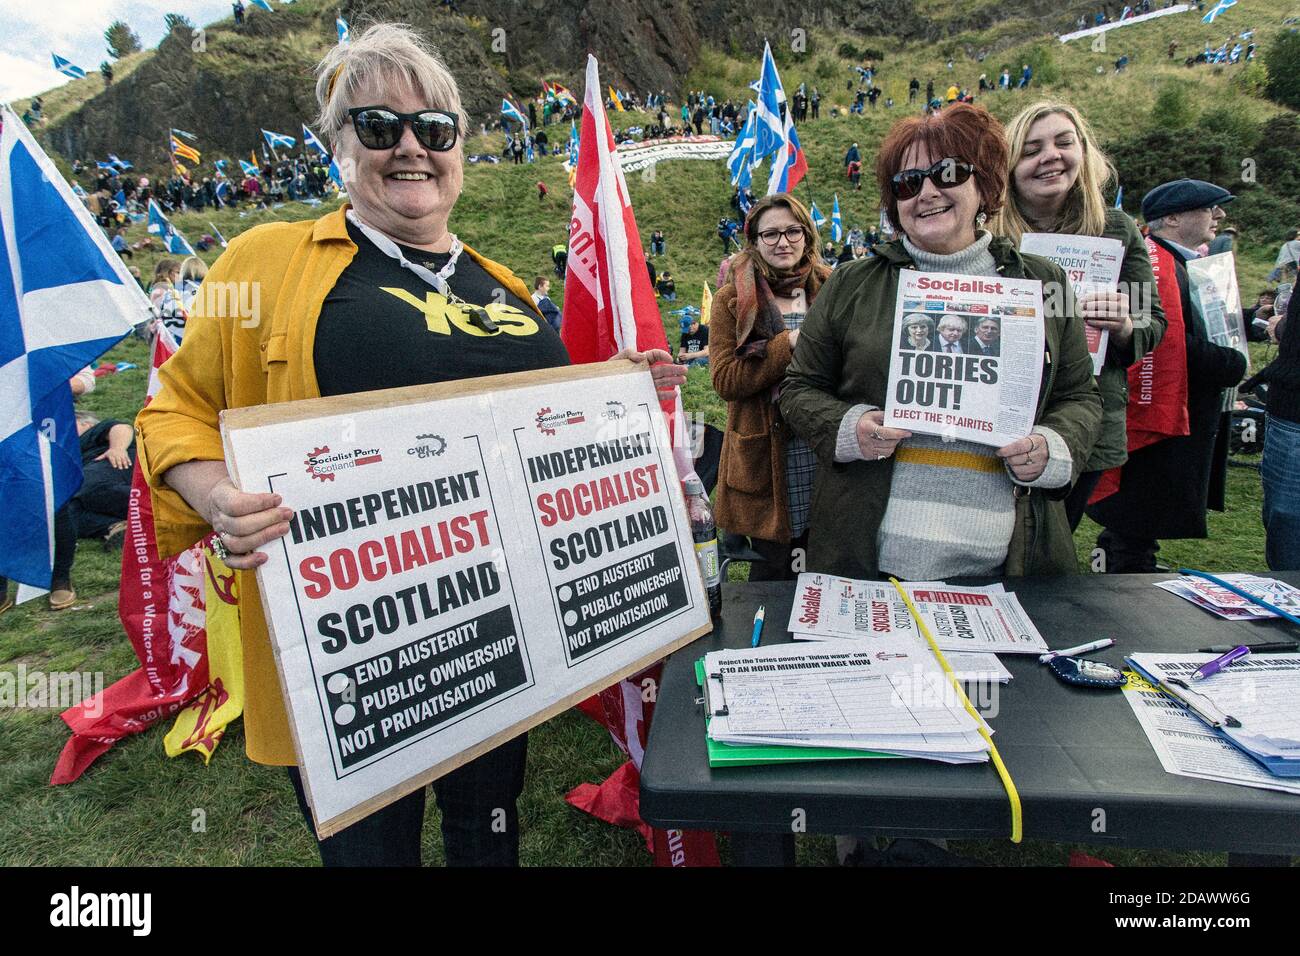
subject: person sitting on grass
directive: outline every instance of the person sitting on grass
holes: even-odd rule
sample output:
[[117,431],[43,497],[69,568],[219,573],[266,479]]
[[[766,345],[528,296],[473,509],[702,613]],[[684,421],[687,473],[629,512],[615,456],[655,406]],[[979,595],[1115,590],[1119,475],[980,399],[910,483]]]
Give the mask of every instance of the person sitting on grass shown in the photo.
[[668,270],[664,270],[660,276],[656,285],[657,290],[664,300],[669,301],[675,301],[676,297],[675,282]]
[[701,325],[699,315],[693,313],[689,320],[689,324],[683,323],[686,327],[682,332],[677,359],[678,363],[693,367],[697,366],[708,367],[708,350],[709,332],[707,327]]

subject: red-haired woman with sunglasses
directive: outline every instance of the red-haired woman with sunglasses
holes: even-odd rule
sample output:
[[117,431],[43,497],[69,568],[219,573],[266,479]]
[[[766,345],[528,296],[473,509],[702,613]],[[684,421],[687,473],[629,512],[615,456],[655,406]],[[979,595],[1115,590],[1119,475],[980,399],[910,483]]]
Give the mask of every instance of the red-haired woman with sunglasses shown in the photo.
[[[351,202],[317,220],[259,226],[233,239],[204,282],[253,288],[249,295],[198,296],[196,302],[257,303],[253,314],[192,315],[184,344],[160,374],[161,390],[137,419],[142,467],[150,484],[160,553],[176,553],[215,530],[214,550],[238,573],[248,756],[258,763],[287,766],[304,815],[310,820],[253,570],[269,560],[261,549],[287,533],[292,512],[278,495],[240,492],[227,475],[218,423],[223,409],[561,366],[570,362],[560,339],[538,311],[525,284],[505,268],[462,244],[450,229],[450,216],[462,188],[464,119],[455,80],[437,56],[408,28],[379,23],[346,45],[335,46],[318,67],[319,125],[334,151]],[[517,864],[519,835],[516,805],[523,783],[527,736],[521,735],[434,782],[449,865]],[[420,789],[319,843],[325,865],[419,865],[425,796]],[[657,370],[656,383],[667,389],[685,380],[685,369],[666,364]],[[644,356],[668,364],[670,354],[659,350]]]
[[[916,581],[963,575],[1063,574],[1077,568],[1063,501],[1086,459],[1100,425],[1101,405],[1077,308],[1064,273],[1047,259],[1019,253],[1008,240],[987,233],[982,225],[1002,204],[1007,176],[1007,149],[1000,123],[982,108],[959,103],[933,116],[904,118],[890,130],[876,159],[876,181],[900,240],[875,246],[876,256],[836,268],[806,318],[786,378],[779,409],[793,431],[810,442],[819,459],[810,527],[809,569],[872,579],[887,573]],[[900,269],[1035,279],[1043,281],[1048,305],[1039,402],[1030,434],[998,449],[883,426],[883,418]]]

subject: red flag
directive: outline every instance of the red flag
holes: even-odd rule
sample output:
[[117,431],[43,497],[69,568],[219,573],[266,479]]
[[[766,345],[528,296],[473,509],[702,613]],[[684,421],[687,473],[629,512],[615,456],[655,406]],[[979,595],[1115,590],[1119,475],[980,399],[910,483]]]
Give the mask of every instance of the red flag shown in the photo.
[[[1160,300],[1166,318],[1167,328],[1158,346],[1128,369],[1129,399],[1127,410],[1127,449],[1131,453],[1166,438],[1189,434],[1187,362],[1184,318],[1176,275],[1176,266],[1173,255],[1149,237],[1146,242]],[[1089,500],[1092,505],[1117,492],[1120,488],[1122,468],[1113,468],[1103,474]]]
[[[134,471],[125,538],[118,613],[142,667],[91,698],[64,711],[61,717],[73,732],[57,762],[49,783],[60,784],[74,782],[90,764],[122,737],[144,731],[159,720],[174,715],[209,686],[205,623],[206,574],[210,573],[201,542],[174,558],[162,559],[157,552],[149,490],[137,462]],[[175,343],[160,322],[157,326],[146,405],[157,389],[157,369],[176,349]]]
[[[589,54],[570,232],[561,337],[575,365],[605,360],[625,349],[669,349],[659,308],[649,277],[627,186],[616,156],[613,135],[604,109],[596,59]],[[615,742],[631,759],[601,785],[583,784],[566,796],[569,803],[606,821],[640,830],[660,865],[718,865],[718,853],[711,833],[652,830],[640,818],[638,806],[639,770],[653,707],[653,692],[647,695],[641,681],[649,679],[658,688],[659,666],[614,685],[580,705],[582,710],[607,728]],[[684,424],[679,395],[661,403],[675,437],[675,460],[689,472],[689,453],[684,452]]]

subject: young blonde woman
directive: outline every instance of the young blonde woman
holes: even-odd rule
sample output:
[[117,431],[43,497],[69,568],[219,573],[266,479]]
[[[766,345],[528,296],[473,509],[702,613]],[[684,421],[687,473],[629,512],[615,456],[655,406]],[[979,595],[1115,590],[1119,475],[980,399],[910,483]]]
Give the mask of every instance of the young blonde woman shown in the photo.
[[1123,465],[1127,458],[1126,410],[1128,398],[1128,368],[1159,345],[1166,326],[1145,244],[1135,222],[1123,210],[1107,205],[1103,192],[1115,176],[1114,168],[1097,146],[1084,118],[1069,104],[1041,101],[1026,108],[1007,125],[1009,160],[1007,202],[991,224],[992,232],[1008,237],[1017,247],[1025,233],[1038,232],[1112,238],[1125,244],[1118,291],[1087,293],[1079,298],[1080,311],[1088,326],[1110,332],[1104,365],[1097,379],[1104,409],[1100,434],[1065,504],[1072,531],[1079,524],[1086,504],[1103,471]]

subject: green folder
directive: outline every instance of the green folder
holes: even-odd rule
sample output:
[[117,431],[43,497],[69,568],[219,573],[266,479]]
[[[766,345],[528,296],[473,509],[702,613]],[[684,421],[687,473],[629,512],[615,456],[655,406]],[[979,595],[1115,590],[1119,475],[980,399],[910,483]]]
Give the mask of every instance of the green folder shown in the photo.
[[[730,766],[743,766],[829,760],[876,759],[902,759],[899,755],[845,748],[805,747],[782,745],[741,745],[722,743],[709,737],[707,729],[711,716],[706,713],[706,742],[709,767]],[[705,683],[704,658],[695,661],[697,685],[703,688]]]

